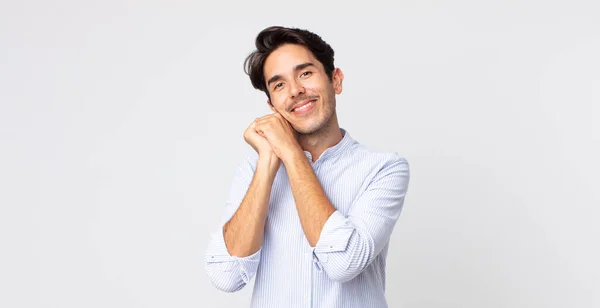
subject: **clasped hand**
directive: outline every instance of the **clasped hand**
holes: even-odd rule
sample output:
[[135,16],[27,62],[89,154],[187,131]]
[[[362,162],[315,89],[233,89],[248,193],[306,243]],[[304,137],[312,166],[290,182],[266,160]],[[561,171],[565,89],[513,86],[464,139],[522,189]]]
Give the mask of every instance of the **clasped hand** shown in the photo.
[[258,118],[252,122],[245,132],[244,135],[245,140],[257,151],[259,155],[268,155],[272,152],[285,163],[289,159],[291,159],[294,155],[303,152],[297,140],[297,134],[289,122],[278,113],[274,113]]

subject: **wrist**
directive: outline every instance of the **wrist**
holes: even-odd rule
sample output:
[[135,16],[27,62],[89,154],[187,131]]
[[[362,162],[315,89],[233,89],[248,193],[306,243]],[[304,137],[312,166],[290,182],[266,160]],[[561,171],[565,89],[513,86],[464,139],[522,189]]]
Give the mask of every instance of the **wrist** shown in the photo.
[[265,154],[259,154],[257,165],[257,167],[264,168],[270,171],[269,173],[272,174],[276,173],[279,168],[281,161],[272,151],[271,153]]
[[287,165],[299,160],[307,160],[306,153],[305,155],[304,151],[299,147],[289,151],[285,152],[285,155],[282,155],[281,159],[283,163]]

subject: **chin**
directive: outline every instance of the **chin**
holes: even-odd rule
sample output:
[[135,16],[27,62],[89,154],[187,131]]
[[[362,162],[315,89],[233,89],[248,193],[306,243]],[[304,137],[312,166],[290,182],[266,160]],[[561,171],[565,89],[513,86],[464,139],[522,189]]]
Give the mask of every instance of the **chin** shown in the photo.
[[310,135],[315,133],[319,130],[318,129],[308,128],[304,129],[296,129],[296,132],[301,135]]
[[304,135],[316,134],[328,127],[332,119],[333,114],[332,112],[330,116],[326,111],[325,114],[318,114],[316,113],[309,117],[302,119],[305,121],[299,121],[291,125],[297,133]]
[[308,135],[317,133],[326,127],[326,122],[316,123],[312,122],[314,123],[308,123],[308,125],[304,125],[300,126],[295,125],[293,126],[294,130],[300,134],[304,135]]

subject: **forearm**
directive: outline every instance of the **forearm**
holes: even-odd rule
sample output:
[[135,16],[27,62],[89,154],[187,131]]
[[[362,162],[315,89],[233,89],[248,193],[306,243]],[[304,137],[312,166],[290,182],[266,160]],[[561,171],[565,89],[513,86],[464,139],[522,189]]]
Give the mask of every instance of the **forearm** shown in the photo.
[[251,183],[246,194],[239,207],[233,216],[223,227],[223,235],[228,252],[233,256],[244,257],[251,255],[257,252],[261,247],[264,234],[264,227],[270,199],[271,189],[275,176],[279,166],[279,162],[275,156],[259,157],[254,175]]
[[301,224],[306,237],[309,243],[312,247],[316,246],[325,223],[331,215],[336,210],[328,199],[319,181],[310,164],[304,155],[298,155],[286,161],[286,168]]

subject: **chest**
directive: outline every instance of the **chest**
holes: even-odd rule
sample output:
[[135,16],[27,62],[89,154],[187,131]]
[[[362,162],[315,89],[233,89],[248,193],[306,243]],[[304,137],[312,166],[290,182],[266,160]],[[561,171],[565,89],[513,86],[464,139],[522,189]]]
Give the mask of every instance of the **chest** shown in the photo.
[[[373,168],[349,164],[343,165],[314,165],[313,170],[317,177],[320,185],[325,193],[328,199],[336,209],[344,215],[348,214],[352,208],[352,206],[365,190],[375,174]],[[280,220],[291,226],[299,222],[296,206],[296,201],[286,172],[283,167],[277,175],[272,188],[268,213],[269,219],[271,223],[275,222]]]

